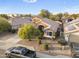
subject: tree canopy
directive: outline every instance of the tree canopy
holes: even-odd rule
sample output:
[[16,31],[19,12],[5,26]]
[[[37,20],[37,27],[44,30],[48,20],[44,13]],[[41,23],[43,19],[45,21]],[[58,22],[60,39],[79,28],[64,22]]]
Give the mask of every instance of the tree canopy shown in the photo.
[[71,14],[67,13],[69,12],[61,13],[54,14],[48,11],[49,10],[42,9],[39,14],[41,16],[45,18],[47,18],[53,20],[58,21],[62,20],[62,18],[66,19],[70,18],[75,19],[79,17],[79,14]]
[[29,24],[25,25],[21,28],[19,29],[18,34],[21,39],[26,39],[30,40],[34,38],[39,38],[41,36],[42,32],[38,29],[36,29],[33,25]]
[[50,12],[48,10],[42,9],[39,14],[41,16],[47,18],[49,18],[50,14]]
[[0,14],[0,17],[2,17],[6,19],[6,20],[10,18],[7,14]]
[[0,17],[0,33],[6,31],[10,29],[11,27],[7,20],[4,18]]

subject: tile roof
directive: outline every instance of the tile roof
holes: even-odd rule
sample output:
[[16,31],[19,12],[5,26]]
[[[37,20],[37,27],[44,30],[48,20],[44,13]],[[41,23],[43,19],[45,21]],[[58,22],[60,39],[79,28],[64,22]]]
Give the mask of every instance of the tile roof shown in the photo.
[[[50,29],[56,32],[58,27],[59,27],[60,23],[56,21],[54,21],[46,18],[43,18],[39,16],[35,16],[41,19],[40,19],[51,26]],[[25,22],[25,23],[32,23],[32,18],[31,17],[25,17],[24,19],[23,17],[15,17],[15,18],[10,19],[10,20],[15,22],[18,23],[19,20],[19,24],[21,22],[22,23],[22,21],[21,20],[25,20],[25,21],[23,21],[23,22]],[[27,21],[26,21],[27,20]]]
[[41,17],[42,16],[34,16],[40,19],[46,23],[50,25],[50,29],[55,32],[57,31],[57,29],[61,23],[62,22],[56,21],[54,21],[50,19]]

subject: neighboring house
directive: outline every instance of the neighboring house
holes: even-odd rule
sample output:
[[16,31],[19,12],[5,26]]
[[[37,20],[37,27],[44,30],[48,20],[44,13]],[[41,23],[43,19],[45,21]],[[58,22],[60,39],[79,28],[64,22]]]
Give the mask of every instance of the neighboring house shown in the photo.
[[68,23],[66,23],[68,24],[64,26],[64,30],[65,38],[68,40],[69,39],[69,35],[72,34],[77,33],[75,32],[79,32],[79,19],[77,19],[72,21]]
[[68,24],[64,26],[65,33],[72,33],[78,31],[79,31],[79,19],[77,19],[72,21],[68,23],[66,23]]
[[71,18],[68,19],[67,20],[66,18],[65,23],[68,23],[74,20]]
[[46,18],[38,17],[39,16],[35,17],[32,19],[33,23],[34,23],[39,27],[41,24],[44,28],[44,37],[53,38],[55,38],[55,34],[57,31],[57,30],[59,27],[61,23],[62,22],[54,21]]
[[14,17],[16,18],[11,18],[10,21],[9,21],[12,27],[12,29],[17,29],[21,27],[22,25],[31,23],[32,21],[33,20],[29,17],[25,18],[19,17]]

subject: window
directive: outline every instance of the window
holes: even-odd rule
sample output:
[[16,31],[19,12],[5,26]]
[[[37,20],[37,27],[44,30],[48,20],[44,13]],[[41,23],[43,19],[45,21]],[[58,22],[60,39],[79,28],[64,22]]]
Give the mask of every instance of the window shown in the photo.
[[52,32],[47,32],[47,35],[52,36]]

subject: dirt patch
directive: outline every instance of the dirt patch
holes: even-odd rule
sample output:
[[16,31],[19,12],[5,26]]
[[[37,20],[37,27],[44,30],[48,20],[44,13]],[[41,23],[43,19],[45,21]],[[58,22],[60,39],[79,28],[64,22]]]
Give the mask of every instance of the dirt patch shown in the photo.
[[6,33],[1,33],[0,36],[0,40],[5,40],[9,38],[14,35],[16,35],[9,32],[4,32]]
[[17,43],[19,44],[25,45],[28,46],[36,48],[34,49],[38,51],[39,51],[39,49],[40,45],[35,41],[32,41],[22,40]]
[[[50,55],[63,55],[70,56],[71,53],[70,50],[69,46],[64,46],[64,48],[63,50],[63,46],[56,42],[57,41],[50,40],[48,41],[42,40],[42,44],[40,45],[35,41],[30,41],[22,40],[18,42],[18,44],[27,45],[25,46],[30,46],[34,47],[36,51],[42,52]],[[41,46],[41,45],[45,43],[46,42],[50,43],[49,44],[49,49],[47,51],[42,49]]]

